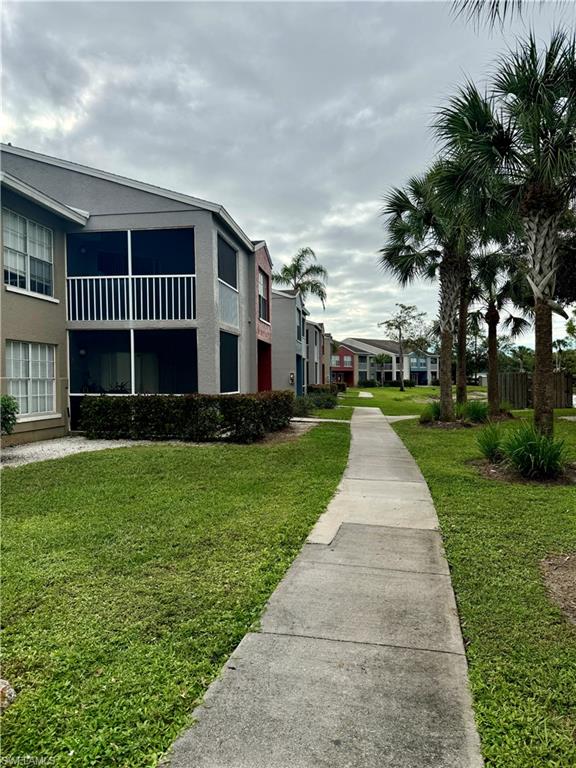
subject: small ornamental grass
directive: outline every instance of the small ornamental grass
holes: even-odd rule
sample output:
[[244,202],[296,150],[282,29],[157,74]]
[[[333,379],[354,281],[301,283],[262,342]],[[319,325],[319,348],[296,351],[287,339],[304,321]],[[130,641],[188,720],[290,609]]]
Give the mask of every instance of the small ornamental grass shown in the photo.
[[507,465],[517,471],[522,477],[532,479],[553,479],[562,474],[566,466],[567,454],[564,442],[540,433],[532,424],[524,423],[507,435],[502,444],[502,451]]
[[433,401],[428,405],[424,408],[420,415],[420,420],[419,418],[421,424],[429,424],[433,422],[438,421],[440,418],[441,409],[439,401]]
[[490,423],[477,435],[477,443],[484,457],[494,463],[500,462],[503,458],[502,444],[503,438],[502,427],[496,423]]

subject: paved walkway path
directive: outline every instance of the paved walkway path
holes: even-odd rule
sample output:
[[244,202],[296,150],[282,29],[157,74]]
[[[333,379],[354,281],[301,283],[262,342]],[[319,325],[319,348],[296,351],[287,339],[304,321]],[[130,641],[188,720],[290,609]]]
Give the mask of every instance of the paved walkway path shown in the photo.
[[364,391],[360,391],[358,395],[359,398],[365,398],[370,399],[368,398],[373,398],[373,394],[369,392]]
[[349,462],[336,496],[309,536],[308,542],[270,599],[259,631],[247,634],[226,665],[220,678],[210,686],[203,705],[195,711],[196,722],[175,744],[168,764],[176,768],[477,768],[482,765],[467,685],[467,668],[451,582],[430,494],[417,466],[378,408],[355,408]]

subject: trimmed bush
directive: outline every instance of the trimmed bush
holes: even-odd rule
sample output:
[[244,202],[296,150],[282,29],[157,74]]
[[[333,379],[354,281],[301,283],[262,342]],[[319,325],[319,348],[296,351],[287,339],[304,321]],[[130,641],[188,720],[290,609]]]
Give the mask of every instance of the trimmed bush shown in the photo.
[[506,463],[523,477],[531,479],[554,479],[564,472],[567,460],[567,455],[564,443],[542,434],[531,424],[525,423],[511,431],[504,440],[502,448]]
[[17,420],[17,416],[19,409],[17,400],[12,395],[0,395],[1,435],[8,435],[12,433]]
[[80,426],[85,432],[88,439],[130,439],[132,435],[133,412],[132,396],[115,397],[102,395],[97,397],[88,396],[83,398],[81,405],[80,418]]
[[308,397],[314,408],[329,409],[335,408],[337,404],[337,396],[331,393],[326,393],[314,391],[308,395]]
[[308,385],[307,390],[309,394],[318,393],[326,393],[337,394],[339,390],[338,389],[338,384],[334,383],[333,384],[315,385]]
[[304,395],[295,398],[293,406],[293,415],[297,417],[308,417],[311,413],[315,406],[310,396]]
[[376,379],[368,379],[363,382],[359,382],[358,386],[362,388],[374,388],[379,386],[379,385]]
[[347,391],[347,387],[346,383],[342,382],[336,382],[337,390],[340,393],[344,393]]
[[423,409],[420,415],[419,420],[421,424],[428,424],[439,420],[440,416],[440,405],[439,401],[433,401]]
[[97,397],[84,397],[81,406],[80,426],[89,438],[159,440],[175,439],[198,442],[212,441],[222,437],[235,442],[249,443],[262,438],[266,432],[279,430],[287,426],[292,415],[294,397],[290,391],[282,392],[269,392],[246,395],[200,395],[196,394],[184,396],[166,395],[142,395],[115,397],[104,395]]
[[500,425],[496,423],[489,423],[478,435],[477,440],[477,444],[485,458],[494,463],[500,462],[503,458],[502,445],[503,438],[502,429]]

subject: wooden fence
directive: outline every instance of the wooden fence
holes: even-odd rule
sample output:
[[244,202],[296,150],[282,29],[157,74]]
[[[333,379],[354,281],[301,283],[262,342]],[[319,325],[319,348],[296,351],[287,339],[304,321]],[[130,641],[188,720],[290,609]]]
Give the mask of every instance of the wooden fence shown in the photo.
[[[499,382],[500,398],[502,402],[508,403],[515,409],[532,408],[532,375],[527,373],[499,373]],[[573,406],[573,385],[572,374],[563,371],[553,373],[554,383],[554,408],[568,408]]]

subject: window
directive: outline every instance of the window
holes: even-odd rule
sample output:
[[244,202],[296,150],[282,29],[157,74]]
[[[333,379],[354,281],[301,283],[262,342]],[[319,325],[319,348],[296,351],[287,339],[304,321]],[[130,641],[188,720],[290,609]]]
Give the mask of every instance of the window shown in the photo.
[[360,355],[359,358],[359,363],[362,364],[367,364],[367,356],[365,355]]
[[67,235],[67,273],[69,277],[95,276],[119,276],[128,274],[128,241],[127,232],[115,231],[116,232],[78,233],[72,233]]
[[141,230],[131,232],[131,247],[132,275],[162,275],[195,274],[194,230],[189,228]]
[[185,394],[197,392],[197,346],[195,329],[164,329],[160,330],[134,330],[135,382],[135,392],[142,394]]
[[339,366],[340,362],[340,360],[338,355],[331,355],[331,366],[335,367]]
[[220,236],[218,236],[218,278],[233,288],[237,288],[237,252]]
[[9,394],[17,399],[20,415],[29,415],[55,412],[55,349],[53,345],[15,341],[6,341],[6,373]]
[[220,393],[227,393],[236,392],[239,390],[238,369],[238,337],[232,334],[221,331],[220,334]]
[[433,357],[430,359],[431,365],[437,365],[437,359],[436,357]]
[[53,292],[53,235],[51,230],[19,215],[7,209],[2,209],[3,233],[4,282],[8,285],[39,294],[51,296]]
[[259,268],[258,281],[258,300],[259,318],[267,322],[270,322],[269,303],[269,276],[261,270]]
[[348,355],[344,355],[343,359],[343,363],[344,367],[352,367],[352,356]]
[[297,325],[297,340],[301,341],[302,337],[302,314],[299,308],[296,309]]
[[84,331],[74,330],[69,332],[70,368],[70,387],[72,394],[95,393],[129,394],[132,392],[130,330]]

